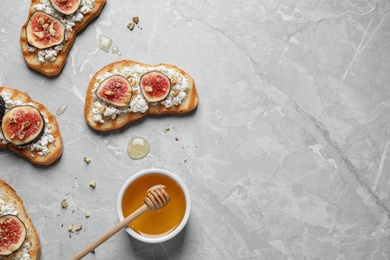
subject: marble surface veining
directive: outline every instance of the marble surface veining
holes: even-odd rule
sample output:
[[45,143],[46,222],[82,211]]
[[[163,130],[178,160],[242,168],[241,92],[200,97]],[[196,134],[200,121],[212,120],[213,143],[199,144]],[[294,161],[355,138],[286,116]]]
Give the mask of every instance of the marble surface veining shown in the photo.
[[[192,202],[192,212],[186,228],[174,239],[166,243],[151,245],[136,241],[123,231],[111,238],[84,259],[390,259],[390,15],[390,0],[269,1],[173,0],[150,1],[108,0],[102,14],[78,36],[60,76],[50,79],[29,69],[24,62],[19,45],[20,28],[27,18],[29,1],[2,1],[0,20],[0,85],[27,91],[33,99],[42,103],[53,113],[65,103],[69,107],[58,119],[64,142],[64,152],[59,162],[47,168],[37,167],[6,150],[0,151],[0,177],[6,181],[19,193],[38,231],[42,248],[41,259],[68,259],[118,222],[116,211],[116,198],[123,183],[137,171],[154,167],[167,169],[178,175],[189,188]],[[195,113],[184,116],[151,117],[118,131],[102,134],[92,131],[83,118],[85,92],[89,81],[97,70],[109,63],[121,59],[130,59],[150,64],[165,63],[174,64],[188,72],[195,80],[199,96],[199,105]],[[151,152],[139,161],[128,158],[126,148],[128,140],[140,135],[150,142]],[[100,34],[111,38],[122,54],[106,53],[96,48]],[[134,16],[139,16],[140,22],[131,32],[126,26]],[[66,231],[69,224],[82,224],[82,231],[72,233]],[[62,210],[60,201],[67,198],[70,207]],[[91,180],[97,181],[96,190],[88,186]],[[86,155],[93,161],[88,165],[82,160]],[[86,211],[91,212],[90,219],[84,216]]]

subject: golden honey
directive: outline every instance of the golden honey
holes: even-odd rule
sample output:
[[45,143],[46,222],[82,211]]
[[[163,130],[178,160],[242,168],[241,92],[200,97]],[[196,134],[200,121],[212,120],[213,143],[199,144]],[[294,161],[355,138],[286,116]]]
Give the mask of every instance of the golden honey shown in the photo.
[[166,206],[159,210],[153,212],[149,210],[130,223],[128,226],[141,235],[147,237],[157,237],[165,235],[174,230],[180,223],[184,216],[186,208],[186,203],[184,193],[183,191],[177,182],[168,176],[156,173],[151,173],[138,178],[131,183],[124,193],[122,201],[122,210],[125,218],[144,204],[144,199],[149,189],[156,185],[164,185],[166,190],[170,197],[170,200]]
[[129,141],[127,149],[128,155],[131,159],[140,159],[144,157],[149,153],[150,147],[149,142],[145,139],[141,137],[135,137]]

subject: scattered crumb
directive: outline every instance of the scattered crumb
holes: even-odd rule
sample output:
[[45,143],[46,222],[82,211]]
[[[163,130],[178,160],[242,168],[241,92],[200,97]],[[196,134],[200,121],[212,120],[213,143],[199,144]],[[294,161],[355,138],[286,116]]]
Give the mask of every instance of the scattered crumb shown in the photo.
[[96,183],[93,179],[93,181],[91,181],[89,185],[91,186],[89,187],[96,188]]
[[185,164],[188,160],[188,158],[186,157],[185,158],[184,156],[183,161]]
[[91,214],[90,212],[85,212],[85,218],[89,218]]
[[176,136],[175,140],[178,141],[179,140]]
[[62,208],[66,209],[68,206],[68,201],[65,199],[61,201],[61,204]]
[[170,129],[169,127],[165,128],[164,131],[165,133],[171,130]]
[[75,231],[80,231],[82,229],[82,225],[80,224],[78,224],[75,229]]
[[73,225],[71,224],[68,225],[68,230],[69,232],[73,232]]
[[130,22],[127,26],[132,32],[133,28],[134,30],[135,24],[134,22]]
[[142,26],[141,28],[138,24],[140,19],[139,18],[138,16],[134,16],[132,19],[132,22],[129,22],[127,26],[132,32],[135,27],[135,25],[138,25],[137,28],[140,30],[142,30]]
[[84,157],[84,160],[87,164],[91,163],[91,159],[87,157]]

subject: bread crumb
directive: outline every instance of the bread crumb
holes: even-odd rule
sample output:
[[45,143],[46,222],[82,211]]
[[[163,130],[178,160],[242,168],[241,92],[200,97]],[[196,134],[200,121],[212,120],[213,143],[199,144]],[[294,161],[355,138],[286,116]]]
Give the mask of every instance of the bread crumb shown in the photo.
[[73,232],[73,225],[71,224],[68,225],[68,230],[69,232]]
[[87,164],[91,163],[91,159],[87,157],[84,157],[84,160]]
[[90,212],[85,212],[85,218],[89,218],[91,214]]
[[82,225],[80,224],[78,224],[75,229],[75,231],[80,231],[82,229]]
[[89,187],[96,188],[96,183],[93,179],[93,181],[91,181],[89,185],[91,186]]
[[66,209],[68,206],[68,201],[65,199],[61,201],[61,204],[62,208]]
[[134,29],[135,23],[134,22],[130,22],[127,26],[131,31]]
[[139,17],[133,17],[133,22],[136,24],[138,24],[139,20]]
[[188,160],[188,158],[186,157],[185,158],[184,156],[183,161],[185,164]]

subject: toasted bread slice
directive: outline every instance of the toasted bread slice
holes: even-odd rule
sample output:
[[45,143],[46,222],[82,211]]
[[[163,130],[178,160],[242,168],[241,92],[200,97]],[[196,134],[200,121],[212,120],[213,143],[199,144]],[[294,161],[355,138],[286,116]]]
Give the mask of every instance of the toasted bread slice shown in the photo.
[[[55,161],[62,155],[63,147],[63,143],[62,138],[56,117],[48,111],[46,107],[40,103],[33,101],[27,93],[14,89],[0,86],[0,96],[4,91],[13,95],[9,98],[12,100],[18,100],[25,104],[33,104],[41,113],[47,121],[50,126],[50,130],[54,141],[47,144],[47,149],[48,149],[46,154],[42,154],[40,150],[31,150],[31,145],[20,147],[14,145],[6,142],[0,138],[0,149],[7,148],[13,152],[25,158],[31,162],[35,164],[42,165],[50,165]],[[7,111],[7,104],[6,109]]]
[[[135,121],[145,117],[149,114],[154,115],[179,114],[187,113],[194,110],[197,106],[198,102],[198,97],[194,80],[190,75],[181,69],[173,65],[160,63],[156,65],[150,65],[130,60],[122,60],[107,65],[98,71],[93,77],[90,82],[86,93],[84,115],[89,126],[94,129],[100,131],[109,131],[119,129]],[[179,105],[174,105],[168,108],[160,103],[148,104],[148,110],[145,112],[134,112],[120,113],[113,119],[107,116],[104,117],[104,122],[94,120],[94,112],[93,106],[97,98],[94,92],[95,92],[96,84],[100,83],[102,78],[107,77],[106,74],[117,74],[125,68],[131,68],[135,66],[140,66],[152,70],[157,69],[161,66],[175,71],[183,76],[188,82],[189,87],[186,91],[186,95]],[[139,77],[134,77],[134,85],[138,87],[140,78]],[[134,92],[132,99],[135,97]]]
[[[12,187],[10,186],[4,181],[0,179],[0,199],[4,204],[3,206],[9,209],[13,207],[13,211],[17,212],[17,216],[23,221],[25,225],[27,230],[27,234],[25,242],[28,244],[28,247],[24,246],[24,245],[10,256],[0,256],[0,259],[4,260],[19,259],[23,254],[28,253],[30,257],[30,259],[35,260],[39,259],[40,255],[40,243],[38,235],[32,221],[28,216],[27,212],[21,199]],[[0,216],[5,215],[5,210],[0,208]],[[12,214],[16,212],[10,213]]]
[[63,44],[63,49],[59,51],[56,58],[53,62],[47,60],[43,63],[38,60],[38,55],[36,50],[32,52],[28,50],[28,44],[26,32],[26,27],[29,19],[32,14],[37,11],[33,6],[41,3],[40,0],[31,0],[28,18],[22,27],[20,35],[20,42],[23,55],[26,63],[30,68],[35,70],[49,77],[51,77],[59,75],[63,68],[66,62],[68,54],[74,43],[77,35],[79,33],[86,28],[87,25],[94,19],[99,16],[107,0],[95,0],[95,5],[91,12],[84,15],[84,19],[80,22],[76,22],[71,32],[68,34],[67,39]]

